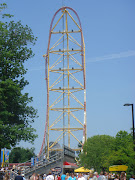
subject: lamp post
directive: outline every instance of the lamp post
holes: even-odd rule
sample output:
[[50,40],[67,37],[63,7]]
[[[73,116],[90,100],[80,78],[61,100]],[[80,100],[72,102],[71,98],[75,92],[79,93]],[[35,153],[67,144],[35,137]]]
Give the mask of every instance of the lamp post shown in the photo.
[[133,138],[134,150],[135,152],[135,140],[134,127],[134,108],[133,104],[126,103],[126,104],[123,105],[126,106],[132,106],[132,119],[133,133]]

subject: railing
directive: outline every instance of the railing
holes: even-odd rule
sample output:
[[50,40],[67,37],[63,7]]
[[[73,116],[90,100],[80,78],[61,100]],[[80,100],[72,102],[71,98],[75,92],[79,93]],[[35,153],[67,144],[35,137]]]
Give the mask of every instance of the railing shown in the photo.
[[11,169],[10,171],[10,179],[13,180],[16,178],[14,177],[18,175],[18,174],[17,170],[12,171]]
[[46,167],[51,164],[54,163],[63,158],[63,152],[59,152],[61,151],[57,152],[55,153],[57,154],[55,154],[48,159],[40,159],[37,163],[36,161],[35,165],[31,167],[32,166],[28,166],[29,163],[31,163],[31,161],[28,161],[20,164],[20,162],[15,168],[13,172],[11,169],[10,174],[10,178],[11,180],[15,179],[15,176],[18,175],[18,171],[20,167],[21,169],[21,173],[24,174],[25,177],[32,174],[32,173],[37,171],[41,168]]
[[48,159],[42,159],[34,164],[36,165],[32,167],[26,167],[24,173],[26,177],[28,173],[29,174],[33,172],[35,172],[40,169],[40,168],[45,167],[52,163],[54,163],[63,158],[63,152],[57,152],[56,154],[52,156]]
[[[20,170],[21,168],[21,173],[24,174],[25,174],[25,168],[29,166],[31,164],[31,160],[28,161],[23,163],[13,163],[13,165],[15,165],[14,171],[13,169],[11,170],[10,171],[10,179],[12,180],[16,178],[14,177],[18,175],[19,168]],[[12,163],[11,162],[11,164],[12,164]]]

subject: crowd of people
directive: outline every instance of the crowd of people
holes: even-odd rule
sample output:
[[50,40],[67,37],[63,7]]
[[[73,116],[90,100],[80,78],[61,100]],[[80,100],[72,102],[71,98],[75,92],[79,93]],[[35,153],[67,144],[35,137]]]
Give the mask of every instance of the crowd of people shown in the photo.
[[[48,174],[44,174],[40,175],[41,174],[37,174],[34,172],[30,177],[26,179],[22,173],[21,175],[21,171],[18,171],[18,175],[13,179],[16,180],[126,180],[126,173],[124,172],[119,173],[121,174],[110,173],[101,171],[101,172],[99,175],[98,172],[82,173],[68,173],[60,175],[61,174],[55,175],[50,172]],[[4,174],[3,180],[10,180],[10,176],[8,172]],[[130,179],[131,180],[135,180],[135,178],[133,174]]]
[[[68,173],[61,175],[53,175],[50,171],[48,175],[45,174],[41,176],[38,174],[35,173],[28,179],[33,180],[126,180],[126,173],[124,172],[119,173],[121,174],[109,173],[101,171],[101,172],[99,175],[98,172],[82,173]],[[135,180],[134,176],[132,175],[130,179],[131,180]]]

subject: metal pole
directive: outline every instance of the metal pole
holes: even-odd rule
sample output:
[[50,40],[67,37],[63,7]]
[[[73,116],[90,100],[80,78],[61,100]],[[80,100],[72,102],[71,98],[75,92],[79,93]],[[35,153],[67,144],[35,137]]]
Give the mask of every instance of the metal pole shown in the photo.
[[132,106],[132,120],[133,132],[133,138],[134,150],[135,152],[135,141],[134,128],[134,108],[133,104],[131,104]]
[[135,140],[134,127],[134,108],[133,104],[126,103],[126,104],[123,105],[126,106],[132,106],[132,119],[133,133],[133,145],[134,147],[133,148],[135,153]]
[[[134,105],[132,104],[131,103],[132,107],[132,118],[133,132],[133,144],[134,154],[135,152],[135,140],[134,127]],[[133,169],[133,170],[135,174],[135,165]],[[134,161],[135,159],[135,154],[134,156]]]

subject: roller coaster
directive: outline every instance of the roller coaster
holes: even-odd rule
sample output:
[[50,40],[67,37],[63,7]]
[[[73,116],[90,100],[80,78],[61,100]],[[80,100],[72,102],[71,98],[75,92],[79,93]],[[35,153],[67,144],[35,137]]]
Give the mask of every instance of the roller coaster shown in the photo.
[[[46,119],[44,136],[42,144],[40,151],[39,156],[43,156],[45,153],[48,159],[52,151],[62,151],[63,145],[67,145],[70,148],[76,151],[82,149],[77,146],[79,143],[82,147],[86,139],[86,101],[86,81],[85,58],[85,47],[82,29],[81,23],[78,15],[75,10],[69,7],[62,7],[55,13],[52,19],[49,32],[49,36],[47,52],[43,57],[45,58],[45,69],[47,93],[47,104]],[[55,148],[57,144],[61,145],[57,148]],[[50,141],[53,142],[50,145]]]

